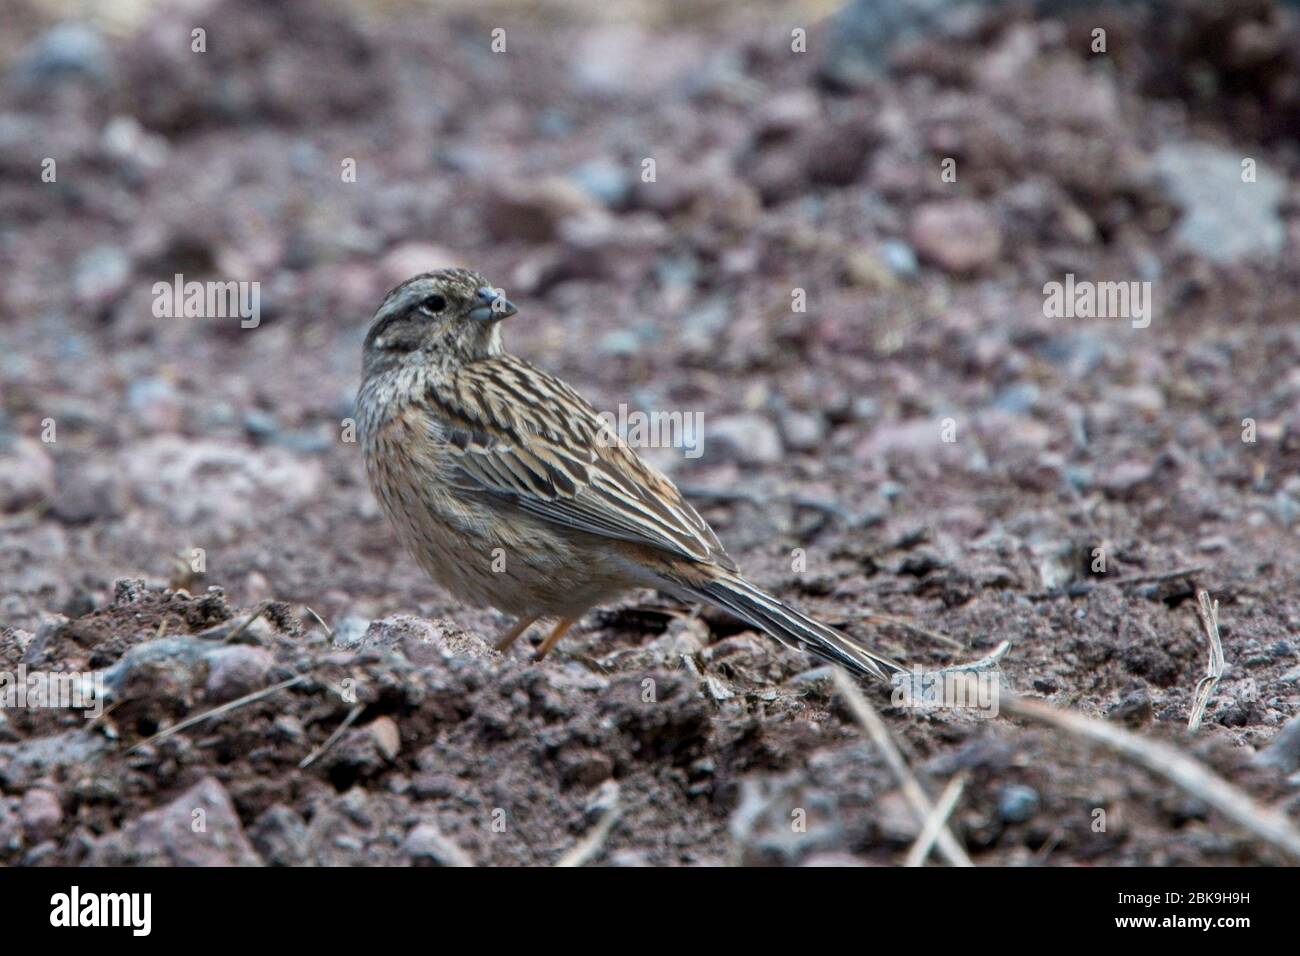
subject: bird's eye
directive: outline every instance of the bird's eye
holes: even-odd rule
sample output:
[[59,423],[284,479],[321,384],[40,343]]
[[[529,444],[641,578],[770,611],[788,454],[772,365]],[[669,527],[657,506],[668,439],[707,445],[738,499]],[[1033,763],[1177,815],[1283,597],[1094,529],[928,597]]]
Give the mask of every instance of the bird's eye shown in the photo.
[[437,314],[442,312],[446,308],[447,304],[445,297],[439,294],[434,294],[425,298],[420,304],[421,309],[431,314]]

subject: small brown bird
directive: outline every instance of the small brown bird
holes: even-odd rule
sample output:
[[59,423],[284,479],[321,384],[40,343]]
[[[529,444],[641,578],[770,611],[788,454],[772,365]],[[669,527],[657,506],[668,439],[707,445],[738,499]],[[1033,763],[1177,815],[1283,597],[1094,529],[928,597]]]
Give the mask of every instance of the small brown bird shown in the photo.
[[460,600],[494,607],[519,619],[497,645],[503,651],[540,617],[559,619],[536,653],[540,660],[585,611],[636,587],[653,587],[687,600],[701,600],[728,612],[786,644],[880,681],[904,669],[748,583],[711,529],[668,478],[642,460],[571,387],[502,349],[501,322],[518,310],[478,273],[449,269],[416,276],[387,293],[366,336],[357,413],[370,485],[406,547],[430,576]]

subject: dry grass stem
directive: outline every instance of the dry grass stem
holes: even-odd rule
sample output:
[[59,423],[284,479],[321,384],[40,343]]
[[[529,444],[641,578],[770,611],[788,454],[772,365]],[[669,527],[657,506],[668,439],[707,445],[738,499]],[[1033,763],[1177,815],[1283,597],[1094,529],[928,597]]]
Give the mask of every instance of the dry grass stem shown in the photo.
[[1169,781],[1215,809],[1259,838],[1295,859],[1300,861],[1300,832],[1287,817],[1258,803],[1243,791],[1229,783],[1198,761],[1166,743],[1149,739],[1106,722],[1054,707],[1044,702],[1003,694],[1000,703],[1003,713],[1049,726],[1079,738],[1102,745],[1139,766]]
[[1218,601],[1212,601],[1207,591],[1203,589],[1197,591],[1197,613],[1209,645],[1209,657],[1207,663],[1206,675],[1198,682],[1195,692],[1194,705],[1189,718],[1188,729],[1193,732],[1198,730],[1212,694],[1223,673],[1225,664],[1218,623]]
[[133,746],[127,753],[134,752],[148,745],[164,739],[189,727],[227,713],[268,696],[280,690],[303,683],[307,678],[301,674],[241,697],[199,714],[189,717]]
[[[850,677],[840,667],[833,670],[836,686],[855,717],[878,748],[895,777],[905,797],[913,808],[918,824],[923,828],[934,812],[934,808],[924,790],[906,763],[882,720]],[[970,866],[974,865],[944,822],[940,827],[936,837],[937,846],[942,856],[953,866]]]
[[964,771],[950,780],[905,858],[904,867],[918,867],[923,865],[928,857],[941,830],[945,827],[963,792],[968,776]]

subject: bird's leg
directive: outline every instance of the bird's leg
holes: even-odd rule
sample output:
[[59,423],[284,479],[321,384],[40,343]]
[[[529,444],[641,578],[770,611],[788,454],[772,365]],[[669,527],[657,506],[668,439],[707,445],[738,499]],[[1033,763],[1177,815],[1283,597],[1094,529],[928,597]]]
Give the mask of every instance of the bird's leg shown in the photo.
[[521,617],[518,622],[502,635],[495,646],[498,651],[505,652],[514,642],[520,636],[536,621],[538,615],[527,617]]
[[550,634],[537,649],[534,655],[534,661],[541,661],[552,648],[567,632],[578,618],[563,618],[558,621]]

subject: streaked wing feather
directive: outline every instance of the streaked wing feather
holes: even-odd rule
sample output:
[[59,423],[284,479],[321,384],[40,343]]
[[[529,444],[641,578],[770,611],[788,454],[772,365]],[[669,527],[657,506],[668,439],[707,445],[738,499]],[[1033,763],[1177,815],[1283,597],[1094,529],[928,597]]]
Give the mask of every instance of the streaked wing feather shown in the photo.
[[459,465],[458,486],[466,492],[487,494],[508,500],[528,514],[580,531],[647,545],[697,561],[714,562],[733,570],[735,566],[710,528],[670,481],[605,430],[595,410],[564,383],[516,358],[503,355],[462,367],[449,385],[431,388],[427,396],[431,433],[443,440]]

